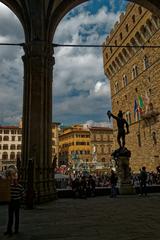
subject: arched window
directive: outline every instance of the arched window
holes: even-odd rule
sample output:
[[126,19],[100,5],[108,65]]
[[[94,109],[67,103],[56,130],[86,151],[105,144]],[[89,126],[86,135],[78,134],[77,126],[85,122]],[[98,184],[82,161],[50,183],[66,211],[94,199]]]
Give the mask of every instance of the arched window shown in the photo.
[[115,40],[115,46],[117,46],[117,40]]
[[113,60],[112,65],[113,66],[115,71],[119,70],[118,69],[117,66]]
[[17,147],[13,144],[11,144],[10,148],[11,150],[15,150],[16,148]]
[[134,65],[132,69],[132,79],[136,78],[138,75],[138,69],[137,65]]
[[15,153],[13,152],[11,152],[10,156],[10,160],[15,160]]
[[145,55],[143,59],[144,65],[144,70],[148,68],[149,66],[149,61],[147,56]]
[[156,30],[155,26],[153,24],[150,19],[147,19],[146,24],[149,28],[152,33],[154,33]]
[[133,23],[135,23],[135,15],[133,15],[132,18]]
[[131,41],[132,48],[135,53],[138,49],[136,46],[138,46],[138,45],[134,38],[132,38]]
[[111,64],[109,67],[113,75],[114,72],[114,70]]
[[128,85],[128,79],[126,75],[123,75],[123,85],[124,87]]
[[138,11],[140,15],[142,12],[142,7],[138,7]]
[[108,53],[106,53],[106,59],[108,59]]
[[3,141],[9,141],[9,136],[4,136],[3,139]]
[[2,160],[8,160],[8,153],[7,152],[3,152],[2,156]]
[[115,61],[116,62],[118,67],[120,68],[121,66],[121,64],[118,58],[116,56]]
[[120,34],[120,40],[124,39],[123,38],[123,36],[121,32]]
[[8,145],[6,144],[3,145],[3,150],[8,150]]
[[19,145],[21,144],[17,145],[17,150],[21,150],[21,145]]
[[143,25],[140,29],[141,34],[142,33],[146,40],[150,37],[150,34],[145,26]]
[[152,19],[158,29],[160,26],[160,18],[158,16],[152,15]]
[[127,33],[129,30],[128,24],[126,24],[125,28]]
[[122,52],[126,60],[130,59],[129,58],[129,56],[125,48],[124,49],[123,47]]
[[0,136],[0,141],[2,141],[2,136]]
[[135,35],[135,37],[141,46],[142,44],[143,46],[144,42],[143,39],[138,31]]
[[117,81],[115,84],[115,93],[118,93],[119,89],[119,85]]
[[125,46],[127,46],[128,52],[130,53],[131,57],[134,53],[133,49],[129,43]]
[[125,60],[122,54],[120,52],[118,56],[118,57],[120,60],[120,61],[122,64],[123,66],[125,64]]

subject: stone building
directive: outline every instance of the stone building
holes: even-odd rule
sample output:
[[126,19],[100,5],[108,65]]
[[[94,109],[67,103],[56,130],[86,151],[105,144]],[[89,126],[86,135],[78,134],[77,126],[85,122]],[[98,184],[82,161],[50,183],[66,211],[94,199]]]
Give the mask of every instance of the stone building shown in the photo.
[[14,165],[16,165],[16,162],[18,158],[21,159],[21,148],[22,134],[22,130],[20,127],[16,126],[0,126],[0,171],[6,170],[9,166]]
[[[112,112],[117,115],[118,111],[122,110],[130,126],[130,134],[126,136],[126,147],[131,150],[132,153],[130,162],[132,170],[137,172],[142,166],[146,166],[148,171],[155,170],[158,165],[160,165],[160,150],[159,146],[160,142],[160,103],[159,92],[156,90],[160,88],[160,47],[154,48],[149,46],[160,45],[160,18],[154,15],[144,8],[138,5],[129,3],[127,6],[125,13],[121,14],[120,19],[115,25],[109,36],[106,38],[105,45],[109,45],[120,46],[120,47],[103,47],[104,69],[106,75],[110,81],[112,104]],[[117,128],[115,120],[113,121],[114,131],[114,139],[116,143]]]
[[113,147],[113,129],[106,127],[89,127],[91,141],[92,151],[92,161],[99,163],[99,166],[104,166],[109,168],[110,167],[111,159],[111,155]]
[[73,126],[63,129],[59,137],[59,159],[60,165],[71,165],[75,167],[79,164],[85,164],[89,166],[95,164],[95,165],[99,163],[102,168],[102,164],[109,167],[111,151],[113,142],[113,130],[109,128],[101,127],[85,127],[82,125],[73,125]]
[[56,122],[53,122],[52,125],[52,162],[55,156],[56,163],[55,161],[54,165],[55,163],[55,167],[59,165],[58,164],[59,159],[58,161],[59,153],[59,129],[60,123]]

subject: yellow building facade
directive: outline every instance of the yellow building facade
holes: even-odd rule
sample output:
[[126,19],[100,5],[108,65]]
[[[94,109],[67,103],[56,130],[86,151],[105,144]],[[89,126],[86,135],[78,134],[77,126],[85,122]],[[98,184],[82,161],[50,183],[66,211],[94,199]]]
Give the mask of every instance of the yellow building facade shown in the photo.
[[91,166],[96,168],[96,165],[100,167],[109,167],[111,158],[111,154],[113,147],[113,131],[111,128],[101,127],[91,127],[80,125],[73,125],[73,126],[63,129],[59,137],[59,165],[64,165],[76,167],[79,164],[85,164],[91,167]]
[[[137,172],[142,166],[146,166],[148,171],[155,171],[157,166],[160,165],[160,114],[160,100],[159,96],[160,82],[160,48],[152,48],[151,46],[160,45],[160,19],[147,10],[135,4],[127,4],[126,12],[121,15],[119,20],[116,24],[104,43],[106,45],[119,46],[117,47],[103,47],[104,70],[106,75],[110,81],[112,104],[112,111],[116,116],[120,109],[123,111],[124,115],[130,126],[130,134],[126,136],[126,146],[131,152],[131,159],[130,163],[133,171]],[[116,121],[113,121],[114,137],[115,144],[117,144],[116,140],[117,130]]]

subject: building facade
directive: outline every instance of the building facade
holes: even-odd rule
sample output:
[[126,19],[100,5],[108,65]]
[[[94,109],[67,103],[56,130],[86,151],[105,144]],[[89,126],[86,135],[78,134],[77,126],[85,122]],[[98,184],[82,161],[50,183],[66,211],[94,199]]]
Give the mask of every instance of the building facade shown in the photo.
[[[121,109],[130,126],[130,134],[126,136],[126,147],[131,150],[131,159],[130,163],[133,171],[137,172],[142,166],[146,166],[148,171],[154,171],[159,164],[160,166],[160,150],[159,146],[160,142],[160,101],[158,88],[160,90],[160,47],[154,48],[150,46],[160,45],[160,18],[138,5],[129,3],[127,6],[125,13],[121,14],[119,22],[117,22],[104,44],[109,45],[114,45],[115,47],[103,47],[104,70],[106,75],[110,81],[112,104],[112,112],[116,115]],[[116,140],[117,130],[116,121],[113,121],[114,133],[114,140],[117,145]]]
[[111,158],[111,152],[113,141],[113,130],[109,128],[99,127],[85,127],[82,125],[74,125],[68,128],[64,129],[63,130],[59,137],[59,165],[66,165],[71,166],[75,168],[82,164],[86,165],[88,167],[95,165],[101,164],[102,168],[102,164],[108,166]]
[[111,155],[113,148],[113,131],[111,128],[103,127],[91,127],[89,128],[91,141],[92,153],[92,161],[99,163],[99,167],[101,167],[101,166],[110,168],[111,160]]
[[56,122],[53,122],[52,125],[52,160],[56,159],[55,160],[55,167],[59,166],[58,165],[59,159],[58,160],[59,156],[59,129],[60,123]]
[[0,126],[0,171],[2,171],[6,170],[9,166],[14,165],[16,165],[17,158],[21,160],[21,148],[22,134],[22,130],[20,127],[16,126]]

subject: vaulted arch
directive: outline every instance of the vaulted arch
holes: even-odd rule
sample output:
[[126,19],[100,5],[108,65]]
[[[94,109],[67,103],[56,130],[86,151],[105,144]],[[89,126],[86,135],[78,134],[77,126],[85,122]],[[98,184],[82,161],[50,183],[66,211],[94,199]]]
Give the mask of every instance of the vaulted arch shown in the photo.
[[[0,0],[4,4],[12,10],[21,22],[25,33],[25,42],[24,47],[25,55],[23,56],[24,68],[24,92],[23,115],[23,129],[22,152],[22,181],[26,184],[31,194],[33,191],[37,201],[43,201],[54,198],[55,194],[55,190],[53,182],[53,175],[51,174],[52,158],[51,138],[52,108],[52,75],[54,62],[53,53],[54,49],[53,48],[52,42],[56,28],[63,17],[73,8],[90,0]],[[139,4],[152,11],[157,15],[160,15],[160,1],[154,0],[132,0],[132,2]],[[27,204],[29,208],[33,207],[33,197],[27,199]]]

